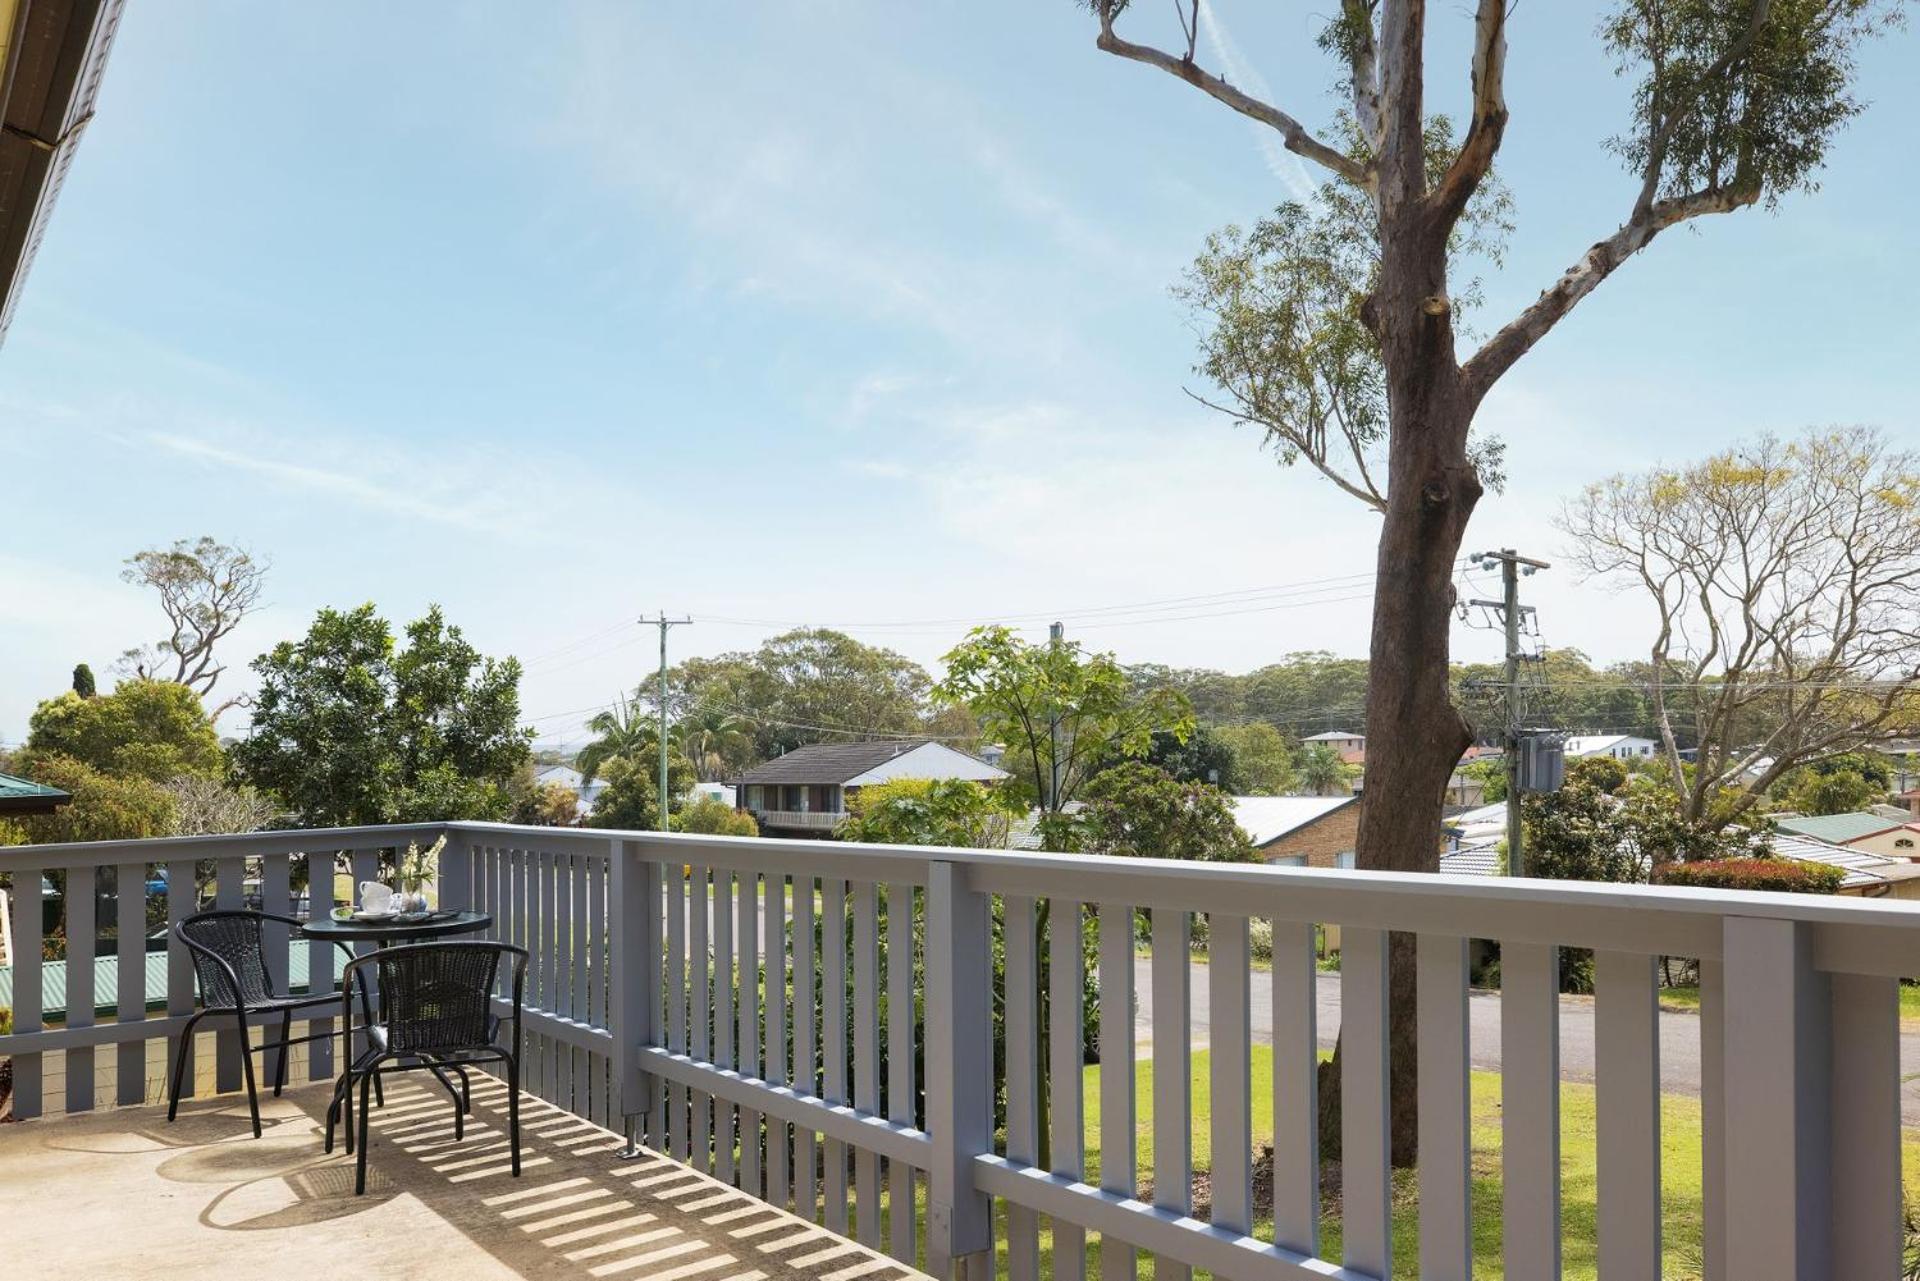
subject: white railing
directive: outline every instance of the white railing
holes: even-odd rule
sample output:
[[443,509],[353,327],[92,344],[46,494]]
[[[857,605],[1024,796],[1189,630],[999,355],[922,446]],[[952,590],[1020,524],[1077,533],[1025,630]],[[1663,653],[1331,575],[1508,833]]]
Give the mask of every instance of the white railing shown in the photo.
[[[1467,1000],[1470,940],[1501,943],[1502,1261],[1508,1278],[1557,1277],[1562,1247],[1558,948],[1596,950],[1597,1252],[1603,1278],[1662,1275],[1661,1115],[1656,958],[1700,959],[1704,1273],[1709,1279],[1897,1277],[1902,1243],[1898,977],[1920,973],[1920,906],[1880,901],[455,823],[442,861],[440,899],[490,911],[498,935],[529,946],[528,1088],[595,1121],[632,1121],[657,1148],[938,1274],[988,1271],[999,1203],[1010,1276],[1040,1276],[1044,1242],[1055,1278],[1083,1278],[1094,1237],[1104,1279],[1133,1276],[1136,1251],[1154,1255],[1157,1278],[1386,1277],[1392,1266],[1388,1008],[1390,931],[1410,935],[1418,973],[1419,1275],[1462,1278],[1473,1273]],[[361,831],[0,850],[0,871],[13,872],[16,943],[39,951],[39,868],[174,868],[169,906],[198,858],[217,861],[219,894],[237,902],[246,860],[257,860],[267,907],[289,898],[288,861],[303,856],[313,875],[432,830]],[[16,971],[14,1055],[20,1115],[37,1113],[41,1055],[66,1053],[69,1105],[77,1102],[72,1056],[170,1033],[191,1005],[191,976],[173,957],[164,1020],[121,1005],[115,1022],[90,1028],[91,1001],[66,1001],[79,1026],[43,1028],[34,966]],[[1340,1261],[1321,1259],[1314,929],[1342,927]],[[1255,1224],[1251,927],[1272,927],[1272,1227]],[[1210,1214],[1193,1217],[1191,930],[1203,918],[1209,938],[1202,1025],[1209,1049]],[[1136,1171],[1134,978],[1140,923],[1150,942],[1153,1169]],[[1093,1088],[1083,1085],[1082,993],[1101,1004]],[[1087,1181],[1081,1136],[1090,1116],[1104,1156],[1096,1187]],[[317,947],[308,945],[313,982],[333,981]]]
[[832,831],[847,816],[841,812],[755,809],[751,811],[762,826],[798,830]]

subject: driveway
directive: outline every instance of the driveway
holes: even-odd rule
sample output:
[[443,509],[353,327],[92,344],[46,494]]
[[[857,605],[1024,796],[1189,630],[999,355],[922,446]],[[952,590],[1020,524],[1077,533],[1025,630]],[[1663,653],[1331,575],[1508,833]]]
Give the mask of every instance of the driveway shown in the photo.
[[[1700,1023],[1697,1014],[1663,1011],[1659,1013],[1660,1075],[1663,1091],[1697,1097],[1700,1087]],[[1562,1079],[1591,1083],[1594,1078],[1595,1051],[1594,1008],[1591,997],[1561,997],[1560,1060]],[[1473,1067],[1497,1072],[1501,1064],[1500,994],[1476,990],[1469,994],[1469,1056]],[[1920,1034],[1902,1031],[1902,1110],[1904,1124],[1920,1127]],[[1331,1050],[1337,1038],[1341,1007],[1340,974],[1322,972],[1317,977],[1317,1029],[1321,1048]],[[1256,1043],[1272,1043],[1272,978],[1270,972],[1257,970],[1251,974],[1252,1031]],[[1206,1045],[1207,964],[1195,961],[1189,970],[1194,1048]],[[1147,958],[1136,959],[1136,1039],[1144,1044],[1151,1041],[1151,963]]]

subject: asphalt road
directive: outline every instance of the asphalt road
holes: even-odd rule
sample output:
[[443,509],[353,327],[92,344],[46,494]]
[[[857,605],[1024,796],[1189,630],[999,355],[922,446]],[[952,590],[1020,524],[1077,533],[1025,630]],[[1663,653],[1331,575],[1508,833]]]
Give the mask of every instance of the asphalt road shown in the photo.
[[[1663,1011],[1659,1014],[1660,1074],[1663,1091],[1697,1097],[1700,1087],[1700,1022],[1697,1014]],[[1594,1009],[1591,997],[1561,997],[1560,1036],[1561,1075],[1564,1080],[1591,1082],[1594,1078],[1595,1050]],[[1498,1071],[1501,1064],[1500,994],[1476,991],[1469,994],[1469,1054],[1473,1067]],[[1906,1125],[1920,1125],[1920,1034],[1902,1032],[1902,1113]],[[1341,990],[1339,973],[1320,973],[1317,985],[1317,1030],[1321,1047],[1330,1050],[1336,1042],[1340,1020]],[[1269,971],[1253,972],[1251,998],[1254,1041],[1272,1043],[1272,980]],[[1203,1048],[1207,1039],[1207,965],[1196,961],[1190,969],[1190,999],[1194,1047]],[[1136,1038],[1144,1044],[1152,1039],[1151,970],[1148,958],[1136,960]]]

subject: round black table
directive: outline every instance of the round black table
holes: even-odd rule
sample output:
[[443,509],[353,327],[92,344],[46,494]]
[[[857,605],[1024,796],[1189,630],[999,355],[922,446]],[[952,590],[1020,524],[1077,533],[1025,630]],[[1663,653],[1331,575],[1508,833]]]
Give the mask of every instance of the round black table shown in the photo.
[[309,919],[301,929],[307,938],[346,944],[372,942],[380,946],[417,940],[473,933],[488,928],[493,918],[487,913],[459,909],[449,916],[410,921],[391,919],[373,921],[337,920],[327,917]]

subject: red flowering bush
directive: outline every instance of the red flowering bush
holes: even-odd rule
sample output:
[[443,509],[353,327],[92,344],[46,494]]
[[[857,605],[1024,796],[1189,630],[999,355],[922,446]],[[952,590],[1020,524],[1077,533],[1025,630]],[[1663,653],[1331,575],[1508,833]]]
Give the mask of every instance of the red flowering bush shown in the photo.
[[1657,870],[1654,879],[1663,884],[1725,889],[1801,893],[1832,894],[1838,890],[1844,875],[1841,868],[1825,864],[1774,858],[1728,858],[1666,864]]

